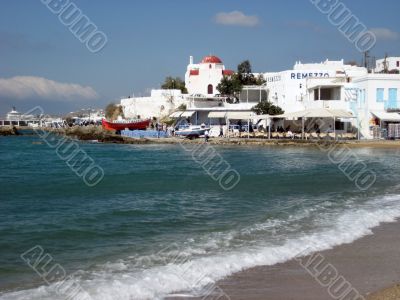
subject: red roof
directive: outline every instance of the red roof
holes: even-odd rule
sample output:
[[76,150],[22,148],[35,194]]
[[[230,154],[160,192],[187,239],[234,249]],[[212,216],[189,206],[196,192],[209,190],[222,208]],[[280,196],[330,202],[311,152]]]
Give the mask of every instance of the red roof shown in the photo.
[[228,76],[232,76],[234,73],[234,71],[230,70],[223,70],[223,75]]
[[209,63],[222,64],[222,60],[216,56],[207,56],[205,57],[204,57],[201,63]]
[[197,69],[193,69],[195,70],[190,70],[190,76],[198,76],[199,74],[199,70]]

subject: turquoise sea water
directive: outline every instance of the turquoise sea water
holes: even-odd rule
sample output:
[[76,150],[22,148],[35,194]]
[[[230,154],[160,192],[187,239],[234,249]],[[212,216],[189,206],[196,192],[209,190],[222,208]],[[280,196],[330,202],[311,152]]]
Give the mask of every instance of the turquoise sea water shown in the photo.
[[[225,191],[179,145],[141,145],[79,144],[104,171],[105,177],[96,187],[88,187],[46,143],[38,144],[39,137],[3,137],[0,141],[0,299],[66,299],[55,288],[53,282],[47,283],[21,258],[21,254],[35,246],[39,246],[54,259],[51,264],[59,263],[92,299],[159,299],[168,294],[184,290],[189,291],[243,269],[259,265],[270,265],[290,259],[303,251],[322,250],[339,244],[351,242],[367,233],[381,221],[392,221],[400,215],[399,179],[400,155],[396,150],[353,149],[352,153],[378,178],[368,191],[362,191],[328,158],[328,154],[315,147],[216,147],[217,152],[240,174],[241,181],[232,191]],[[178,269],[181,265],[188,266],[181,276]],[[202,278],[194,280],[200,273]]]

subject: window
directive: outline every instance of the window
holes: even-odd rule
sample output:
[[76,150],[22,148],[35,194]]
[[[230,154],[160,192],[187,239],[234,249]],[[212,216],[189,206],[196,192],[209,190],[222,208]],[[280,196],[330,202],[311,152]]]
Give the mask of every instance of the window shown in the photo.
[[384,89],[382,88],[377,88],[376,93],[376,101],[379,102],[384,102]]
[[344,127],[345,123],[341,121],[336,121],[335,124],[335,130],[342,130],[346,129]]
[[208,85],[208,94],[213,94],[213,85],[209,84],[211,85]]
[[390,88],[389,91],[389,97],[387,105],[387,109],[398,109],[397,96],[397,88]]
[[397,61],[396,64],[397,67],[400,67],[400,61]]
[[334,88],[322,88],[318,89],[315,89],[314,92],[314,99],[315,101],[320,100],[328,101],[329,100],[334,100],[334,96],[337,96]]

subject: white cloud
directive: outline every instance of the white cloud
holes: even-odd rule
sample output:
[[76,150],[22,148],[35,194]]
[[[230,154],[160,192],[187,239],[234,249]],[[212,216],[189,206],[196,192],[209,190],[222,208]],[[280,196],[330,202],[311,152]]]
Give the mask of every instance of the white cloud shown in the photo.
[[260,19],[256,16],[250,16],[246,15],[242,12],[238,11],[233,11],[231,12],[222,12],[217,14],[215,18],[216,23],[224,25],[233,26],[237,26],[252,27],[256,26],[260,24]]
[[378,39],[385,40],[389,40],[394,41],[392,40],[397,40],[400,38],[400,34],[397,32],[395,32],[387,28],[371,28],[370,31],[375,34],[376,38]]
[[6,97],[21,100],[37,98],[35,99],[52,100],[64,100],[75,101],[96,99],[98,95],[94,89],[90,87],[77,84],[67,83],[62,83],[40,77],[26,76],[16,76],[18,77],[6,78],[0,78],[0,97]]

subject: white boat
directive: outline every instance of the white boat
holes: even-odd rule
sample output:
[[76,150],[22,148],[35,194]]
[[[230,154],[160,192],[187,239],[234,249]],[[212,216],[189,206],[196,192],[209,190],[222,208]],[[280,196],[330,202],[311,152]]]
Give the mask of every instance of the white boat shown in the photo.
[[19,112],[13,107],[12,111],[8,113],[6,117],[6,121],[12,121],[16,122],[21,121],[29,121],[34,119],[34,116],[32,115],[26,115]]
[[175,133],[176,136],[180,136],[192,139],[193,138],[198,138],[202,136],[204,136],[206,131],[210,131],[210,128],[208,127],[204,124],[200,125],[188,125],[180,126],[178,130]]
[[16,110],[14,106],[12,110],[12,111],[7,114],[6,119],[8,121],[20,121],[22,116],[22,114],[17,111]]

